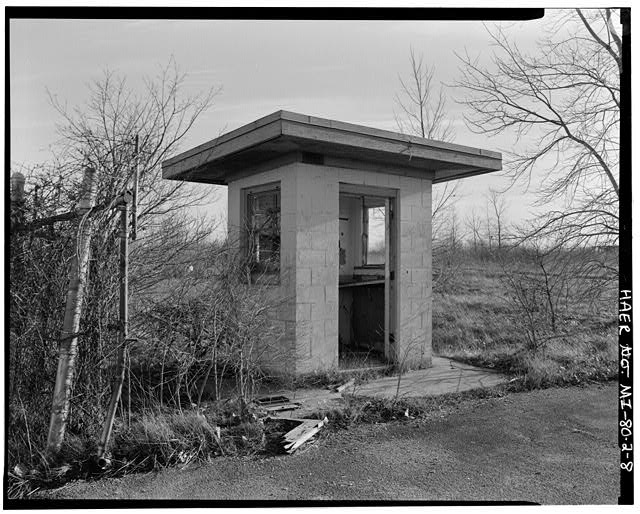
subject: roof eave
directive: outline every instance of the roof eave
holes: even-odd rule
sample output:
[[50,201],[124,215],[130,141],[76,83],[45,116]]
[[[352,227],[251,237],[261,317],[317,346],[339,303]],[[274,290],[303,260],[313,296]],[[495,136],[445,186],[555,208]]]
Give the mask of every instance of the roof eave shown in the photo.
[[[259,159],[261,148],[281,148],[280,143],[290,143],[297,146],[300,152],[318,148],[329,155],[334,151],[355,159],[376,153],[398,165],[415,168],[430,162],[429,171],[436,171],[434,182],[442,182],[495,171],[502,169],[501,153],[453,144],[423,139],[387,131],[319,118],[315,118],[285,111],[278,111],[180,154],[162,163],[163,178],[201,182],[207,181],[202,175],[204,168],[214,169],[217,163],[223,160],[232,165],[235,157],[249,154],[253,151],[253,159]],[[226,184],[224,173],[212,178],[211,183]],[[444,168],[439,174],[433,163],[441,162]]]

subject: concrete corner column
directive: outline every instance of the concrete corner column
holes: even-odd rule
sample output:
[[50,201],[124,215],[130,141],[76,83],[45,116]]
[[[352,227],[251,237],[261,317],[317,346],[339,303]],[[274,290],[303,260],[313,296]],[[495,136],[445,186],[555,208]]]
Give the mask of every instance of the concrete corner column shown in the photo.
[[334,169],[320,165],[296,163],[296,269],[295,286],[296,308],[296,373],[304,373],[338,366],[338,217],[338,176]]
[[430,180],[406,177],[401,177],[399,198],[397,211],[399,233],[397,254],[399,271],[397,281],[398,300],[397,311],[398,326],[395,346],[397,364],[405,368],[417,369],[430,366],[432,353],[432,254],[432,201],[431,196],[432,184]]

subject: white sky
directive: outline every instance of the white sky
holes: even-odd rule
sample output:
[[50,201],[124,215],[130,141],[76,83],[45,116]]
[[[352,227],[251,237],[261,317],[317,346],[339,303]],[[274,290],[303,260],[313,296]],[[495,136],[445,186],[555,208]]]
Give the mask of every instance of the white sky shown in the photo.
[[[481,22],[387,21],[194,21],[12,20],[10,28],[11,156],[12,165],[28,165],[47,160],[50,146],[56,139],[55,124],[61,120],[48,101],[47,89],[71,106],[81,106],[87,97],[87,85],[108,69],[126,75],[129,85],[140,85],[143,75],[152,75],[173,56],[181,70],[188,74],[185,93],[193,93],[215,85],[223,88],[212,109],[201,117],[184,142],[182,151],[279,109],[393,130],[397,129],[394,117],[394,96],[399,90],[398,73],[405,75],[410,71],[408,57],[411,46],[436,68],[436,78],[443,83],[452,83],[458,75],[456,53],[469,52],[482,58],[489,57],[488,37]],[[486,175],[463,180],[456,209],[461,222],[473,207],[485,213],[487,190],[507,184],[499,175]],[[463,124],[461,107],[453,101],[460,91],[448,90],[448,116],[454,122],[457,143],[500,151],[510,148],[510,139],[471,134]],[[509,24],[520,48],[531,48],[545,23],[545,19]],[[508,215],[513,222],[527,219],[533,197],[510,190],[507,199]],[[217,215],[226,213],[225,189],[204,211]]]

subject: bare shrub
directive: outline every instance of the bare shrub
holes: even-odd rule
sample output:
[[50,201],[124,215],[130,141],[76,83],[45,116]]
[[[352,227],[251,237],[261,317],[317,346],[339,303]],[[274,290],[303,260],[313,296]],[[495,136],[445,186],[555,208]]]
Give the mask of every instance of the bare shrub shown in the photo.
[[454,210],[446,226],[443,222],[438,231],[434,231],[432,242],[433,262],[433,291],[437,293],[443,293],[451,290],[458,285],[459,272],[462,265],[461,252],[463,248],[463,242],[461,237],[459,224]]
[[572,248],[562,244],[553,244],[529,238],[526,245],[513,248],[499,253],[499,259],[503,272],[501,279],[504,285],[506,297],[515,307],[512,312],[512,322],[522,328],[526,341],[526,349],[534,352],[545,347],[549,341],[556,339],[562,340],[575,335],[575,327],[572,323],[572,313],[578,305],[594,310],[605,297],[613,276],[609,276],[591,265],[592,255],[597,252],[591,248]]
[[[164,261],[179,260],[167,252],[148,252],[149,247],[162,248],[159,242],[146,239],[160,219],[176,214],[185,207],[203,201],[205,190],[194,192],[180,184],[161,180],[160,163],[171,155],[200,114],[210,106],[215,92],[186,98],[181,93],[182,76],[172,62],[157,75],[145,82],[143,96],[136,95],[122,77],[109,73],[91,85],[88,103],[71,109],[52,96],[52,103],[61,115],[60,138],[50,163],[26,171],[25,203],[12,211],[10,249],[11,282],[10,286],[9,395],[8,433],[10,462],[37,465],[39,449],[44,448],[68,281],[69,264],[75,248],[75,234],[70,224],[63,221],[39,223],[43,219],[74,211],[77,205],[81,170],[88,163],[97,170],[97,209],[92,214],[94,228],[84,309],[81,320],[74,383],[69,397],[71,408],[66,432],[69,437],[95,437],[100,430],[108,397],[112,364],[117,350],[118,240],[118,218],[112,202],[131,185],[135,159],[139,164],[139,239],[133,252]],[[164,247],[180,251],[201,241],[205,229],[186,233],[178,247],[166,236]],[[140,270],[132,270],[138,288],[156,279],[152,273],[154,261],[148,258]],[[26,420],[22,414],[21,401],[30,414]],[[138,153],[134,144],[137,135],[139,140]]]
[[276,296],[274,287],[261,283],[246,284],[246,261],[226,244],[211,250],[212,268],[194,278],[187,277],[177,281],[169,279],[165,285],[166,291],[147,301],[141,307],[136,322],[140,341],[132,349],[135,368],[139,370],[138,380],[145,384],[136,394],[147,393],[147,401],[183,408],[185,402],[200,406],[205,399],[219,400],[223,395],[236,395],[247,404],[251,401],[269,360],[278,359],[277,344],[282,336],[282,328],[275,318],[274,312],[281,300]]

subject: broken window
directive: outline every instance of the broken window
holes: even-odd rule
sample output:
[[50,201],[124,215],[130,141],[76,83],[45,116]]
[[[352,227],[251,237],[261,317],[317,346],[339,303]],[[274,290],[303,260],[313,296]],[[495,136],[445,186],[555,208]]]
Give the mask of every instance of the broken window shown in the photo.
[[248,248],[253,271],[260,272],[278,272],[280,268],[280,189],[273,186],[266,189],[249,190],[247,194]]

